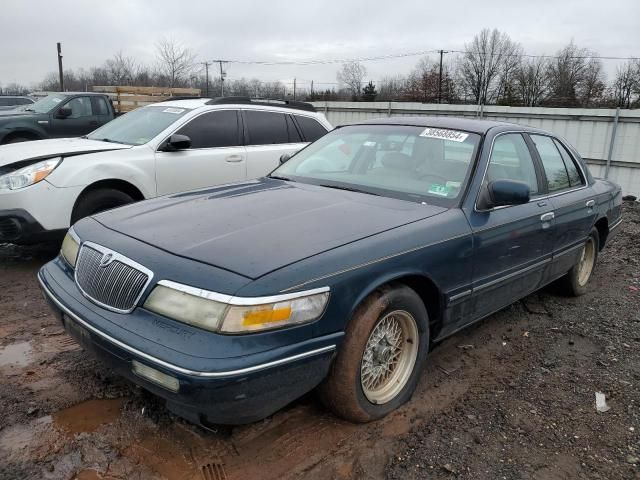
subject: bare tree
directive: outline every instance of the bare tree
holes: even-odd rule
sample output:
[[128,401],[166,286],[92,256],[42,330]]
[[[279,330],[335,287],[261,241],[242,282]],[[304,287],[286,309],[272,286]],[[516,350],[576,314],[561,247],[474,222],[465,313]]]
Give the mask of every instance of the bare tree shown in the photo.
[[125,56],[122,51],[118,51],[113,57],[105,62],[104,67],[110,78],[110,84],[117,85],[130,85],[134,84],[140,68],[137,62],[134,58]]
[[483,29],[465,49],[460,66],[460,75],[464,86],[475,99],[477,103],[485,104],[495,99],[500,92],[500,86],[517,65],[521,49],[520,45],[512,41],[508,35],[497,30]]
[[157,67],[160,73],[167,81],[169,87],[173,87],[180,83],[189,77],[189,73],[193,70],[196,56],[192,51],[175,40],[165,38],[158,42],[156,46]]
[[341,69],[337,74],[337,78],[338,82],[346,87],[350,92],[353,100],[356,100],[360,94],[363,80],[366,75],[366,69],[363,65],[356,61],[352,61],[343,64]]
[[520,101],[527,106],[537,106],[547,93],[548,89],[548,73],[547,75],[548,61],[544,58],[533,58],[528,60],[522,60],[514,74],[515,84]]
[[630,108],[633,101],[633,95],[640,92],[640,60],[630,60],[617,68],[616,76],[612,85],[613,91],[613,95],[616,106],[623,108]]

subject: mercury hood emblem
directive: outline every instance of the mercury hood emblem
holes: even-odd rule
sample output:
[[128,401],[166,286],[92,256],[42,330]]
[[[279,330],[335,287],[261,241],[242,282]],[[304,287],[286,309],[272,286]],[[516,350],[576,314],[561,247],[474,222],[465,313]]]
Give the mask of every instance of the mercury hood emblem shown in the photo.
[[103,268],[107,267],[113,260],[113,255],[112,253],[108,253],[104,255],[101,260],[99,266]]

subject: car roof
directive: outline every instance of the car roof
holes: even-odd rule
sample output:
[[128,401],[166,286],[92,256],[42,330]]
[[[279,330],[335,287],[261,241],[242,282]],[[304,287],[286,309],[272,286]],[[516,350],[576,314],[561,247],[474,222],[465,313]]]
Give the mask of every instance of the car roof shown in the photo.
[[202,107],[225,108],[231,107],[235,108],[276,111],[280,110],[301,115],[315,115],[317,112],[306,110],[302,110],[286,104],[280,104],[276,103],[270,104],[257,102],[255,103],[248,103],[241,101],[235,102],[231,100],[227,102],[217,103],[212,102],[216,100],[214,98],[199,98],[187,99],[183,98],[175,100],[168,99],[158,103],[150,104],[156,106],[160,105],[170,107],[193,109]]
[[193,98],[195,99],[165,100],[151,105],[159,105],[171,107],[178,107],[192,109],[205,106],[210,99],[208,98]]
[[474,133],[484,134],[489,130],[493,128],[504,127],[508,127],[512,128],[516,125],[524,130],[528,130],[528,127],[511,123],[472,118],[456,117],[414,116],[402,116],[400,117],[392,117],[372,119],[354,123],[349,125],[406,125],[424,127],[431,127],[449,129],[461,130]]

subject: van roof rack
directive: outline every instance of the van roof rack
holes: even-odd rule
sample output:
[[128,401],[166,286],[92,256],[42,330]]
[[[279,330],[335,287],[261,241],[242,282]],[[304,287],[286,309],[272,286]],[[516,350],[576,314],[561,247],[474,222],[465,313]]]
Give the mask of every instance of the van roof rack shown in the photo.
[[310,103],[298,101],[279,99],[273,99],[253,98],[245,96],[230,96],[226,97],[220,97],[214,98],[205,103],[208,105],[233,104],[246,104],[268,106],[276,106],[313,112],[317,111],[315,107]]
[[[190,100],[205,99],[210,97],[192,96],[171,96],[159,101],[158,103],[173,101],[184,100]],[[126,97],[122,97],[123,100],[126,100]]]

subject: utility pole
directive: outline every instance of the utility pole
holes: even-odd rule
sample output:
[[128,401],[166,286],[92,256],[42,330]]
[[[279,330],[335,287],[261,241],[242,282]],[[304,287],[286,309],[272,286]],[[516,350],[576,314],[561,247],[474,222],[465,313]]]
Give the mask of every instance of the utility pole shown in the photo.
[[296,78],[294,78],[293,87],[293,99],[295,102],[296,98]]
[[223,62],[222,60],[218,60],[219,65],[220,69],[221,90],[221,96],[224,97],[224,81],[225,73],[223,70]]
[[59,75],[60,91],[64,93],[64,85],[63,70],[62,59],[63,57],[61,51],[61,43],[59,42],[58,41],[57,46],[58,63]]
[[441,103],[442,95],[442,86],[443,64],[443,55],[448,52],[441,49],[439,52],[440,56],[439,69],[438,93],[438,101],[439,105]]
[[314,82],[313,80],[311,81],[310,94],[311,99],[313,102],[314,96],[313,98],[314,92]]
[[211,62],[203,62],[203,64],[205,67],[205,75],[206,81],[205,92],[205,96],[208,97],[209,95],[209,67],[211,64]]

